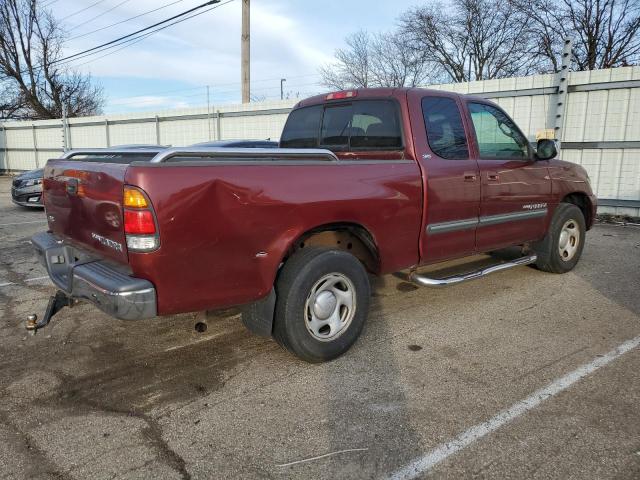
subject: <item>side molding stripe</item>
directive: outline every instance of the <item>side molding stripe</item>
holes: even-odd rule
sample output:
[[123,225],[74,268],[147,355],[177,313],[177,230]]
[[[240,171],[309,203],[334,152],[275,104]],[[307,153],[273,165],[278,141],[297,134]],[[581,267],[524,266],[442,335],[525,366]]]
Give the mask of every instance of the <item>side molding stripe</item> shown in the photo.
[[426,230],[428,234],[434,234],[447,233],[466,230],[474,228],[478,226],[490,226],[513,221],[526,220],[543,217],[547,215],[547,208],[529,211],[520,211],[511,213],[487,216],[431,224],[427,225]]
[[547,215],[547,208],[543,209],[518,212],[480,217],[479,221],[479,225],[482,226],[494,225],[509,222],[511,221],[524,220],[543,217]]
[[438,223],[427,225],[427,233],[431,234],[446,233],[474,228],[476,227],[479,221],[477,217],[468,219],[445,222]]

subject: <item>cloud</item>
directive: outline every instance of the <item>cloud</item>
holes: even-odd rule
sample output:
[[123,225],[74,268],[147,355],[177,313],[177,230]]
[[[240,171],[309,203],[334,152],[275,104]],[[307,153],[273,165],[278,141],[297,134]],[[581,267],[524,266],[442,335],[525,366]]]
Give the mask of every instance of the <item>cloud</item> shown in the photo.
[[[239,89],[240,71],[240,37],[241,3],[236,1],[158,33],[128,48],[80,67],[96,76],[129,77],[186,81],[200,85],[210,84],[217,91]],[[279,77],[309,75],[297,83],[318,81],[317,70],[318,66],[330,60],[332,52],[323,48],[308,35],[302,25],[289,15],[284,8],[270,2],[267,6],[254,1],[251,13],[251,45],[252,79],[258,82],[254,88],[259,90],[264,79],[274,79],[272,83],[264,82],[264,89],[279,89]],[[95,36],[84,37],[70,43],[66,55],[87,48],[90,41],[96,44],[113,39],[114,34],[126,34],[174,14],[175,10],[168,9],[157,13],[160,17],[143,17],[135,23],[126,23],[114,29],[108,29]],[[120,11],[115,19],[104,17],[105,24],[157,7],[155,2],[144,0],[136,3],[135,10]],[[294,88],[296,81],[288,81],[287,87]],[[78,65],[92,58],[78,60]]]

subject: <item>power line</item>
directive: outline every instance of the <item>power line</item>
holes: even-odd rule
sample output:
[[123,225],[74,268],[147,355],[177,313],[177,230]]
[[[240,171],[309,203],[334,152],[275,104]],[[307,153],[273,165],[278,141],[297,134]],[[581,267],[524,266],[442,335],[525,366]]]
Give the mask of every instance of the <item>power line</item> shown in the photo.
[[[152,31],[140,36],[127,39],[126,40],[118,39],[118,43],[112,44],[116,41],[109,42],[103,46],[95,47],[86,51],[59,60],[55,63],[63,62],[67,63],[74,59],[76,60],[97,54],[116,47],[123,45],[122,47],[101,56],[80,64],[84,65],[113,54],[123,49],[135,44],[160,31],[193,18],[230,3],[235,0],[228,0],[221,3],[217,3],[221,0],[214,0],[217,4],[210,8],[192,15],[185,18],[181,18],[167,25],[164,25]],[[127,35],[123,38],[129,37],[140,32],[134,32],[134,34]],[[153,26],[140,30],[143,31],[153,27]],[[181,13],[179,16],[185,15]],[[165,21],[158,23],[165,23]]]
[[[85,11],[99,4],[103,3],[107,0],[98,0],[98,1],[86,7],[72,13],[60,19],[60,21],[63,21],[67,19]],[[51,5],[51,3],[47,5],[47,6]]]
[[117,45],[110,47],[104,49],[99,52],[94,53],[90,53],[79,58],[79,59],[94,55],[103,51],[105,51],[118,46],[121,46],[121,48],[117,48],[108,53],[99,56],[91,59],[85,62],[75,65],[75,67],[83,66],[108,56],[116,53],[124,49],[140,42],[150,36],[156,32],[152,32],[141,36],[127,40]]
[[105,43],[77,53],[52,62],[53,63],[58,63],[67,61],[72,59],[117,43],[149,30],[158,26],[189,14],[210,5],[215,4],[220,2],[220,0],[210,0],[210,1],[180,13],[171,17],[139,30]]
[[101,17],[114,10],[124,4],[132,0],[123,0],[123,1],[112,7],[89,19],[69,29],[69,31],[73,31],[82,26],[88,24]]
[[[92,31],[88,32],[72,37],[66,40],[68,41],[84,37],[121,24],[139,18],[148,14],[153,13],[160,10],[184,1],[185,0],[177,0],[170,3],[166,4],[154,9],[150,10],[129,18],[120,21]],[[59,1],[55,0],[53,1]]]
[[[115,53],[123,49],[133,45],[156,33],[169,27],[185,21],[208,12],[214,9],[225,5],[235,0],[230,0],[220,3],[220,0],[213,0],[204,4],[181,13],[175,16],[110,42],[64,58],[51,62],[51,64],[63,63],[68,63],[73,59],[78,59],[87,57],[120,46],[120,48],[101,56],[75,66],[82,66]],[[156,26],[161,25],[176,18],[180,19],[137,37],[127,39],[127,37],[131,37]],[[192,15],[185,18],[179,18],[204,6],[216,3],[210,8]],[[177,1],[160,7],[157,10],[184,0]],[[34,66],[34,70],[42,70],[43,65]],[[151,12],[151,11],[138,15],[141,16]],[[100,49],[97,53],[93,51]]]

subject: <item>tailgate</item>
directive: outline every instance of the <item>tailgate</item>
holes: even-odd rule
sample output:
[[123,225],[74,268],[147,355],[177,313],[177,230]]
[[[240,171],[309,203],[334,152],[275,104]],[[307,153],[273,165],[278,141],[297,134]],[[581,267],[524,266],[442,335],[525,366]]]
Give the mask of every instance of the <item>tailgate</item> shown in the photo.
[[44,169],[43,194],[49,229],[55,236],[67,239],[71,243],[122,263],[127,263],[127,253],[123,222],[122,198],[123,194],[123,184],[128,164],[100,163],[64,160],[50,160]]

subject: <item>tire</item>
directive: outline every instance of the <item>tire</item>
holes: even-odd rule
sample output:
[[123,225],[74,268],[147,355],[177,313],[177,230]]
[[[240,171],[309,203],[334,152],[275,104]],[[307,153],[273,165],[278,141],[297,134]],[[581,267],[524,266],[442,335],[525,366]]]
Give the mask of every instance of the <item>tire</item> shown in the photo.
[[537,255],[536,267],[543,271],[553,273],[565,273],[572,270],[579,261],[585,243],[586,225],[583,213],[577,206],[567,203],[559,203],[551,221],[548,232],[543,240],[533,245],[533,250]]
[[368,276],[362,264],[352,255],[346,252],[314,247],[307,247],[295,253],[285,264],[276,282],[276,306],[273,336],[280,345],[307,362],[316,363],[332,360],[346,352],[355,343],[362,331],[368,314],[370,287]]

